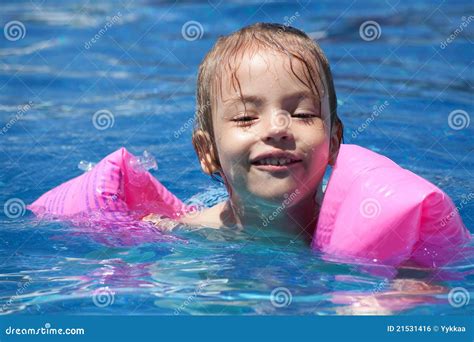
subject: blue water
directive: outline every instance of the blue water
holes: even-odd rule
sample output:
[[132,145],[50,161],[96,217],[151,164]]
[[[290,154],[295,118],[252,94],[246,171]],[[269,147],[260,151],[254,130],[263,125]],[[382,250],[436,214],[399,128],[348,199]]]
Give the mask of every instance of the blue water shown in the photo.
[[[202,2],[198,4],[149,1],[82,1],[1,1],[0,25],[16,20],[25,25],[24,38],[12,41],[0,36],[0,123],[5,129],[0,134],[0,203],[3,207],[10,199],[18,199],[20,204],[33,202],[40,194],[81,173],[77,166],[81,159],[94,162],[123,145],[136,154],[146,149],[156,156],[160,168],[152,173],[181,199],[198,198],[210,206],[225,198],[225,190],[201,172],[190,139],[197,66],[218,36],[257,21],[289,23],[318,37],[332,64],[339,103],[339,113],[345,125],[346,142],[362,145],[384,154],[445,190],[457,205],[467,228],[474,229],[474,201],[461,202],[474,192],[473,123],[452,129],[447,116],[455,110],[465,111],[468,120],[473,114],[473,23],[469,22],[466,28],[442,49],[442,44],[473,10],[472,2],[464,1],[436,4],[431,1],[358,1],[279,3]],[[112,230],[100,237],[88,228],[61,222],[39,222],[20,206],[18,216],[0,211],[0,313],[147,314],[416,314],[473,314],[472,304],[454,305],[448,300],[450,290],[461,286],[468,299],[474,292],[474,258],[469,257],[437,271],[410,269],[393,270],[382,266],[359,266],[325,261],[302,242],[277,233],[248,230],[240,232],[207,230],[176,232],[173,238],[157,234],[128,241]],[[370,19],[381,26],[380,38],[370,41],[361,40],[359,26]],[[102,109],[113,114],[113,125],[101,131],[93,125],[93,114]],[[195,40],[183,38],[182,26],[193,19],[203,26],[202,36]],[[114,15],[119,18],[90,46],[85,46]],[[361,133],[356,130],[373,117]],[[17,109],[30,103],[32,108]],[[378,114],[373,110],[384,105]]]

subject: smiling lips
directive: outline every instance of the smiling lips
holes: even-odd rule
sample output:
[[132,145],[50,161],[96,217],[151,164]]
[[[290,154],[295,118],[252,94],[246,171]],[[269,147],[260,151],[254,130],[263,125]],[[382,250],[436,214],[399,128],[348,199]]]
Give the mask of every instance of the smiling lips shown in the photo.
[[273,152],[264,153],[252,159],[251,162],[252,165],[261,166],[285,167],[302,161],[303,160],[293,153],[281,151],[275,151]]

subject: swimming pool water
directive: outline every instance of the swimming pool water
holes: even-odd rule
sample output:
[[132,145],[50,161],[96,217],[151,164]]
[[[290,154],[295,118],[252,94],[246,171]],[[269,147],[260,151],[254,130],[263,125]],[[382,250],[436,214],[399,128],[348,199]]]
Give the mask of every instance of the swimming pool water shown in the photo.
[[[362,1],[266,3],[212,2],[184,3],[144,1],[65,2],[61,1],[1,1],[0,24],[18,21],[25,26],[19,40],[0,37],[0,118],[3,129],[0,138],[0,183],[2,208],[16,199],[20,212],[0,211],[0,313],[147,314],[295,314],[306,315],[347,314],[472,314],[474,310],[465,300],[474,292],[474,258],[470,254],[455,264],[433,271],[405,268],[395,270],[379,265],[352,265],[324,260],[303,242],[280,233],[250,229],[244,231],[180,230],[170,237],[137,225],[128,227],[132,237],[127,239],[123,228],[74,226],[66,222],[39,222],[20,204],[33,202],[42,193],[82,172],[77,166],[81,160],[95,162],[123,145],[136,155],[147,149],[157,158],[159,169],[152,173],[183,201],[192,198],[210,206],[225,198],[225,189],[202,174],[190,140],[194,104],[195,78],[199,62],[218,37],[253,22],[264,21],[292,24],[318,38],[329,59],[334,73],[340,114],[345,126],[345,141],[368,147],[387,156],[442,188],[451,196],[471,233],[474,225],[474,171],[473,126],[466,122],[454,127],[448,116],[455,110],[469,120],[473,112],[473,33],[469,15],[474,7],[469,1],[435,4],[430,1]],[[379,38],[363,40],[359,27],[369,20],[379,24]],[[460,287],[464,303],[455,302],[449,292]],[[465,22],[467,26],[448,43],[447,38]],[[198,33],[182,29],[191,21]],[[106,120],[101,123],[93,117],[98,111]]]

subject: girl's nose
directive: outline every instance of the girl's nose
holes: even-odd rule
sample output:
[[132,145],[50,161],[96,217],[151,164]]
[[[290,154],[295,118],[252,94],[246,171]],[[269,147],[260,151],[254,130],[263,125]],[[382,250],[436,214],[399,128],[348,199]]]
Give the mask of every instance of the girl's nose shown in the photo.
[[273,140],[277,141],[289,139],[292,136],[290,128],[291,124],[291,114],[284,110],[279,110],[273,112],[270,118],[270,122],[268,128],[265,133],[264,137],[266,141]]

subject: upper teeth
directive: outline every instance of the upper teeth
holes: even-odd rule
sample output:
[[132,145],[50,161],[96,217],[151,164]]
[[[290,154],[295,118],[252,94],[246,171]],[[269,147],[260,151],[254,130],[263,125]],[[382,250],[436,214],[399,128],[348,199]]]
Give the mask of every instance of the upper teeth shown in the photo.
[[271,165],[283,165],[291,163],[292,160],[288,158],[264,158],[266,159],[261,159],[257,161],[257,164],[262,165],[266,164]]

